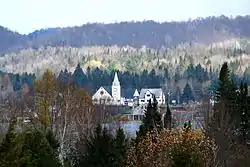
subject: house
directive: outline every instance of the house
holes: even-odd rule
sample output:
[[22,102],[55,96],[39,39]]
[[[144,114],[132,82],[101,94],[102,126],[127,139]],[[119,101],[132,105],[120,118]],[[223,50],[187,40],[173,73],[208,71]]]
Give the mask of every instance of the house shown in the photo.
[[140,92],[136,89],[132,88],[122,89],[121,86],[120,81],[119,81],[117,72],[116,72],[111,86],[102,86],[96,91],[92,97],[94,104],[118,105],[122,105],[133,106],[143,105],[148,103],[149,99],[153,99],[154,94],[157,100],[159,105],[165,104],[165,96],[162,89],[160,88],[142,88]]
[[119,81],[117,72],[116,71],[114,78],[113,83],[112,81],[112,86],[101,86],[92,97],[93,102],[96,104],[101,104],[99,103],[110,105],[131,105],[131,101],[133,104],[133,99],[134,99],[133,95],[139,95],[138,91],[137,90],[132,88],[124,89],[121,88],[120,81]]
[[142,89],[141,89],[139,97],[139,105],[148,104],[149,100],[153,101],[153,97],[155,96],[157,101],[159,105],[164,105],[165,103],[165,94],[163,93],[163,89],[159,88],[144,88]]

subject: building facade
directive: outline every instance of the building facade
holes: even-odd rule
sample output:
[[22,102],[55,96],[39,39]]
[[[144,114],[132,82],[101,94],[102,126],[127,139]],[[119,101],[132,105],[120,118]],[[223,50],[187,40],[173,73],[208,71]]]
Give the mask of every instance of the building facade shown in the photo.
[[144,88],[139,92],[137,89],[133,88],[123,89],[121,86],[117,73],[115,73],[113,81],[111,86],[102,86],[96,91],[92,97],[93,102],[96,104],[116,105],[127,105],[133,107],[131,106],[145,105],[148,103],[149,99],[153,100],[153,96],[155,96],[159,105],[161,105],[165,104],[165,96],[162,89],[160,88]]

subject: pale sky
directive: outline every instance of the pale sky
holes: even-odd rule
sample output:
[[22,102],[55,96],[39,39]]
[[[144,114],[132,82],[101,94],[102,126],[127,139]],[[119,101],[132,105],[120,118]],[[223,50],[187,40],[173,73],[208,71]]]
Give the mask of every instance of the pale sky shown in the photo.
[[168,21],[175,20],[173,21],[185,20],[192,18],[212,16],[217,16],[223,14],[227,16],[244,15],[250,14],[250,0],[0,0],[0,25],[7,27],[12,30],[27,34],[37,29],[53,27],[63,27],[81,25],[90,22],[103,22],[108,23],[118,21],[129,21],[134,20],[139,21],[143,20]]

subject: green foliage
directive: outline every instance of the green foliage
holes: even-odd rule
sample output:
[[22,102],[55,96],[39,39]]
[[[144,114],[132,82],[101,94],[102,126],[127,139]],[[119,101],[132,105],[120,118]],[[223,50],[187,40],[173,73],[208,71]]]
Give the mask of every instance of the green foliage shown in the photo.
[[3,167],[8,167],[12,165],[16,158],[14,155],[10,154],[9,154],[13,149],[16,143],[15,144],[16,134],[15,129],[17,122],[16,118],[12,118],[7,132],[2,142],[1,141],[0,150],[0,166]]
[[33,167],[34,166],[49,167],[47,166],[54,167],[58,167],[61,165],[60,164],[53,152],[53,149],[51,148],[49,143],[44,135],[41,131],[37,130],[26,130],[21,134],[23,139],[21,149],[18,155],[19,159],[17,164],[21,166]]
[[60,145],[57,139],[56,138],[56,137],[52,131],[52,130],[49,129],[46,134],[46,138],[48,142],[49,143],[51,148],[52,148],[54,155],[58,155],[58,149]]
[[197,151],[191,150],[193,151],[189,151],[185,149],[182,148],[187,148],[189,147],[184,145],[189,145],[189,143],[185,142],[173,148],[171,154],[172,152],[173,162],[173,163],[171,167],[200,167],[204,166],[203,159],[201,157],[201,153]]
[[191,130],[192,126],[191,121],[186,122],[184,123],[184,127],[183,127],[185,132],[187,132]]
[[184,88],[183,91],[182,98],[182,102],[188,103],[190,101],[194,101],[195,100],[192,89],[191,88],[189,84],[187,83]]
[[99,167],[112,167],[123,166],[125,161],[125,156],[127,144],[127,140],[124,133],[122,129],[118,129],[115,137],[114,137],[110,134],[106,128],[102,128],[100,124],[96,127],[95,132],[92,136],[86,137],[84,141],[83,140],[85,150],[79,150],[78,154],[80,154],[81,155],[77,163],[78,166]]
[[150,99],[147,108],[145,112],[145,114],[144,118],[142,122],[142,125],[140,125],[139,130],[137,133],[137,140],[144,136],[150,131],[155,130],[162,129],[162,125],[161,114],[158,112],[157,101],[155,97],[154,95],[153,102],[153,104]]
[[167,105],[166,112],[164,116],[164,128],[169,129],[171,129],[172,125],[172,114],[168,103]]
[[232,83],[231,84],[230,73],[228,66],[229,65],[225,62],[222,66],[219,76],[219,86],[217,90],[216,96],[217,98],[217,102],[220,98],[221,99],[228,95],[229,92],[230,94],[230,91],[229,90]]
[[126,152],[129,145],[128,140],[126,137],[122,128],[119,128],[116,133],[116,135],[114,140],[114,144],[115,150],[114,148],[115,154],[115,155],[114,162],[115,160],[114,166],[118,166],[121,167],[125,166],[125,162]]
[[8,167],[12,166],[19,167],[32,167],[36,166],[45,167],[51,166],[49,167],[60,167],[60,164],[49,143],[45,136],[41,131],[37,130],[27,129],[14,135],[14,133],[15,121],[13,121],[10,126],[5,138],[1,145],[0,152],[1,157],[0,162],[0,166],[3,167]]
[[248,88],[247,84],[242,82],[240,86],[240,88],[238,94],[238,99],[237,104],[239,105],[240,117],[240,130],[243,142],[245,143],[249,140],[250,140],[250,106],[250,97],[248,97]]

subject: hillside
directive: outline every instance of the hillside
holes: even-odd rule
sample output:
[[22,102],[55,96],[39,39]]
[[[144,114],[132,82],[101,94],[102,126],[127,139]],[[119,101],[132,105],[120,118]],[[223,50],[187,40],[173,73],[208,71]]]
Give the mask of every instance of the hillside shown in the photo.
[[250,37],[250,16],[239,16],[235,18],[230,18],[223,16],[219,17],[211,17],[183,22],[170,22],[158,23],[153,21],[135,22],[125,22],[109,24],[103,24],[99,23],[93,24],[88,24],[77,27],[59,28],[54,28],[36,31],[28,35],[22,35],[10,31],[4,28],[0,28],[0,37],[1,41],[0,46],[0,53],[5,53],[11,51],[17,51],[26,48],[39,48],[43,46],[66,46],[77,47],[99,45],[110,46],[114,45],[123,46],[129,45],[137,48],[143,45],[152,48],[159,48],[163,46],[175,46],[182,43],[187,43],[187,42],[207,44],[240,37]]
[[18,33],[10,31],[10,30],[1,26],[0,27],[0,53],[4,51],[5,52],[11,51],[17,49],[21,49],[22,44],[26,42],[27,41],[26,36],[24,36]]
[[98,67],[109,71],[111,70],[118,69],[122,71],[129,71],[135,73],[140,73],[144,70],[150,70],[154,69],[158,72],[161,72],[164,68],[168,68],[169,72],[173,76],[177,70],[181,75],[187,69],[190,64],[196,65],[200,64],[208,70],[211,68],[216,71],[224,61],[230,62],[230,66],[233,68],[234,72],[242,74],[250,65],[250,41],[247,39],[234,39],[230,40],[226,40],[222,42],[214,43],[212,45],[204,44],[183,44],[167,49],[154,49],[143,47],[139,49],[131,47],[121,47],[113,46],[109,47],[105,46],[97,46],[76,48],[72,47],[42,47],[38,49],[24,49],[17,53],[10,53],[0,57],[0,70],[7,72],[22,73],[24,72],[40,74],[47,68],[51,68],[54,72],[58,73],[62,69],[68,69],[72,73],[79,62],[85,71],[89,67],[93,68]]

